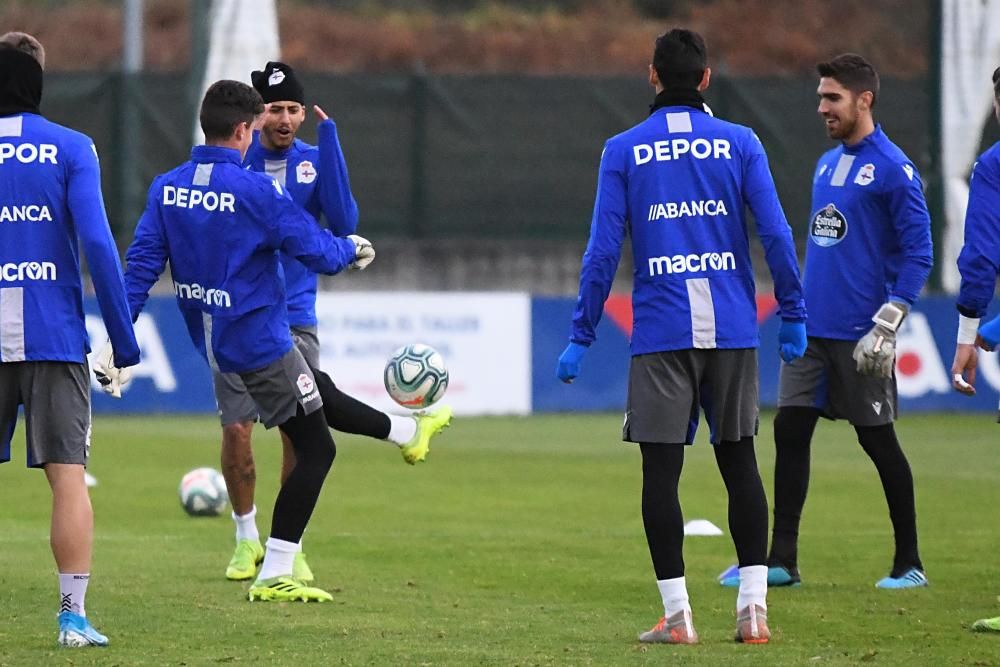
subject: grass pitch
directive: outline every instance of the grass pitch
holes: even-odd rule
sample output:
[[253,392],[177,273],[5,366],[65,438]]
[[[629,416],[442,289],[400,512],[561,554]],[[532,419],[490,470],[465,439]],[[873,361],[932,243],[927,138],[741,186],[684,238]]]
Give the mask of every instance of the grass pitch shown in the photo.
[[[889,522],[877,475],[846,424],[821,422],[814,444],[812,485],[802,527],[800,562],[805,584],[799,589],[775,589],[769,594],[771,645],[745,647],[731,642],[736,592],[718,586],[714,577],[735,558],[726,523],[726,496],[704,439],[688,453],[681,489],[685,518],[707,518],[726,530],[726,538],[688,538],[685,548],[689,589],[701,646],[641,646],[634,638],[662,614],[639,518],[639,453],[619,441],[618,415],[563,415],[525,418],[460,419],[435,443],[428,463],[410,468],[390,445],[339,435],[339,456],[304,541],[318,584],[335,593],[333,604],[246,603],[246,584],[227,582],[222,575],[234,542],[230,518],[192,519],[181,512],[176,486],[187,469],[218,464],[219,429],[214,418],[96,418],[91,468],[100,483],[92,492],[97,524],[93,575],[87,602],[89,618],[112,639],[110,648],[71,651],[56,647],[57,584],[47,538],[50,495],[41,472],[25,470],[21,436],[15,439],[15,460],[0,470],[0,665],[217,665],[642,665],[678,662],[695,665],[999,665],[1000,636],[975,635],[966,628],[975,618],[1000,614],[997,512],[1000,432],[987,415],[905,416],[897,426],[916,478],[921,549],[932,587],[914,591],[877,591],[872,584],[889,569],[892,549]],[[279,445],[276,433],[257,429],[258,525],[266,535],[277,484]],[[770,496],[773,453],[769,414],[763,416],[758,455]]]

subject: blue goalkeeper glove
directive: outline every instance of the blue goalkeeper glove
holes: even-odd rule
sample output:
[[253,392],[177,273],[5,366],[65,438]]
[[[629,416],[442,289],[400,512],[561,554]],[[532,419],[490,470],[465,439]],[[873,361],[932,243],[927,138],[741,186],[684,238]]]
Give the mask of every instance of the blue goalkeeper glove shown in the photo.
[[558,360],[556,375],[558,379],[565,383],[570,383],[580,374],[580,363],[588,347],[574,342],[570,342],[560,356]]
[[997,348],[998,343],[1000,343],[1000,315],[981,325],[978,331],[978,335],[986,345],[980,346],[984,349],[991,351]]
[[779,331],[778,339],[779,343],[779,350],[782,360],[789,363],[803,356],[807,347],[806,327],[804,322],[795,322],[782,320]]

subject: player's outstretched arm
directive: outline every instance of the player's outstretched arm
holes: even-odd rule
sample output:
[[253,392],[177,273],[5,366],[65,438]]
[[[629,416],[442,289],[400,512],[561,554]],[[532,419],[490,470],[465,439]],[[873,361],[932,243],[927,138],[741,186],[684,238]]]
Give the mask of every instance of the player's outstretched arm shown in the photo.
[[312,107],[319,120],[317,128],[319,156],[318,183],[317,188],[321,209],[332,232],[337,236],[346,236],[356,231],[358,220],[358,207],[351,190],[347,166],[339,140],[335,123],[317,104]]
[[274,192],[265,195],[264,205],[260,211],[265,225],[270,225],[274,235],[276,249],[284,250],[314,272],[333,275],[349,268],[365,268],[374,257],[374,249],[371,243],[362,237],[352,236],[345,238],[336,237],[331,232],[316,225],[312,217],[292,201],[278,183],[274,181]]
[[122,367],[136,365],[140,359],[140,353],[133,329],[118,252],[108,223],[102,195],[99,164],[95,147],[91,144],[77,144],[67,154],[68,168],[67,201],[90,271],[102,317],[111,340],[117,352],[118,364]]

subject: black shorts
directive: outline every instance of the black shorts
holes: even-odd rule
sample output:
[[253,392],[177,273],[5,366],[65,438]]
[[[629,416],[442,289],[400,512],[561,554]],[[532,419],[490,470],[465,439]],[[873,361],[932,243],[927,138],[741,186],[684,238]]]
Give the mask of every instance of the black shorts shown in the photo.
[[699,410],[703,410],[710,429],[710,441],[714,444],[724,441],[737,441],[745,437],[757,435],[759,420],[759,380],[756,348],[738,349],[693,349],[646,354],[632,357],[630,368],[627,406],[622,440],[639,443],[693,443],[699,420]]
[[867,376],[857,372],[856,363],[852,355],[857,342],[809,337],[807,349],[804,356],[790,363],[781,363],[778,407],[811,407],[819,409],[825,417],[832,419],[845,418],[854,426],[878,426],[894,422],[898,412],[895,374],[889,378]]
[[26,432],[27,466],[42,467],[48,463],[73,464],[86,465],[89,454],[91,431],[90,388],[87,362],[26,361],[0,364],[0,463],[9,461],[11,457],[10,444],[17,422],[19,405],[24,405]]

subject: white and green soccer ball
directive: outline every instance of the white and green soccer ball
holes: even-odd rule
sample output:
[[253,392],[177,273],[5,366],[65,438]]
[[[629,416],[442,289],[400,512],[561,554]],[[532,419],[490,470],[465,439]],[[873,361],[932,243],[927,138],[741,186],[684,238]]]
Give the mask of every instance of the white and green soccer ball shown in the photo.
[[228,494],[224,478],[220,472],[212,468],[204,467],[192,470],[184,475],[179,486],[179,495],[181,504],[187,514],[193,516],[216,516],[221,514],[226,508],[228,504]]
[[449,380],[449,374],[442,356],[432,347],[422,344],[412,344],[400,348],[389,358],[384,371],[384,384],[391,398],[401,406],[416,410],[425,408],[437,402],[446,392]]

